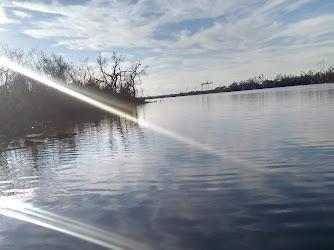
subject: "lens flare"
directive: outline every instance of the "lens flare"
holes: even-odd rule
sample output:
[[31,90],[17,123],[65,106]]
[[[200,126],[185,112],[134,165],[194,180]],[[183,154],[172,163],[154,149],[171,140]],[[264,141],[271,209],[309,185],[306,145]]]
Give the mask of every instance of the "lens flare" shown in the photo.
[[[0,214],[17,219],[28,222],[76,237],[83,240],[111,249],[149,249],[148,247],[113,233],[107,232],[95,227],[51,213],[33,207],[15,200],[10,200],[9,197],[5,197],[4,200],[0,200]],[[250,166],[249,162],[244,162],[243,160],[230,156],[223,156],[221,152],[208,145],[203,144],[169,130],[130,115],[120,110],[120,104],[108,105],[97,98],[92,98],[91,95],[86,95],[65,86],[60,82],[52,80],[12,62],[6,58],[0,57],[0,66],[8,68],[37,81],[65,94],[105,111],[146,127],[152,130],[190,146],[216,156],[225,161],[229,160],[234,163],[238,163],[244,166]]]
[[116,108],[123,105],[113,105],[115,106],[108,105],[103,102],[98,100],[98,98],[93,98],[89,96],[83,94],[76,91],[71,88],[67,87],[62,83],[54,80],[51,80],[37,73],[32,71],[12,62],[4,57],[0,57],[0,65],[1,65],[37,81],[63,93],[107,112],[126,119],[133,122],[146,127],[156,132],[164,135],[171,138],[195,148],[202,150],[210,154],[217,156],[225,161],[228,160],[247,166],[249,166],[249,162],[245,162],[239,158],[233,157],[229,155],[222,155],[222,152],[217,149],[212,148],[211,146],[196,142],[196,141],[166,129],[154,124],[135,117],[123,111],[119,108]]
[[149,247],[137,242],[113,233],[111,233],[84,223],[61,216],[39,209],[35,208],[31,205],[23,203],[12,197],[2,197],[0,200],[0,214],[9,217],[34,224],[60,232],[86,241],[109,249],[123,250],[124,249],[151,249]]

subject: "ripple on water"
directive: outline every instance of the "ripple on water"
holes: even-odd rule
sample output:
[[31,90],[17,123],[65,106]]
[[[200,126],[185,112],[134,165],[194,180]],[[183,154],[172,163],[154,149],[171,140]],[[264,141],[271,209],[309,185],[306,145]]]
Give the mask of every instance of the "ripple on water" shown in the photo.
[[[2,152],[0,156],[0,191],[3,195],[16,197],[45,209],[97,225],[130,237],[144,241],[158,249],[334,249],[334,200],[331,195],[334,191],[334,104],[333,91],[329,93],[328,87],[316,88],[303,87],[274,90],[261,90],[171,99],[138,107],[138,117],[150,121],[197,141],[210,145],[216,152],[211,154],[151,131],[147,128],[117,119],[106,118],[97,122],[79,123],[73,128],[78,134],[72,139],[50,141],[39,145]],[[0,237],[5,236],[8,249],[57,249],[69,246],[82,249],[95,249],[91,245],[42,229],[37,229],[26,224],[11,228],[12,224],[0,217],[0,223],[6,231],[0,229]],[[39,237],[45,231],[48,237]]]

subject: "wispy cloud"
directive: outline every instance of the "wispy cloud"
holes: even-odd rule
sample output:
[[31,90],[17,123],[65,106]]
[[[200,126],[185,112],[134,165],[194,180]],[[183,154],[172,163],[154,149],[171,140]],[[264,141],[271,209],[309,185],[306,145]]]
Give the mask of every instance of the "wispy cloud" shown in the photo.
[[14,23],[15,21],[7,17],[4,6],[3,7],[0,3],[0,25],[11,23]]
[[15,10],[13,12],[14,15],[20,18],[22,18],[22,19],[31,17],[31,14],[21,11]]
[[[159,92],[168,92],[172,89],[178,90],[189,84],[194,86],[203,80],[210,79],[217,82],[227,84],[231,81],[263,73],[269,75],[287,71],[294,73],[304,69],[320,58],[326,58],[329,64],[334,62],[331,52],[334,46],[334,13],[328,10],[334,9],[334,3],[330,1],[308,0],[240,0],[223,2],[219,0],[197,0],[190,3],[182,0],[163,1],[153,0],[131,0],[117,1],[90,0],[82,4],[71,4],[54,1],[49,2],[37,1],[14,2],[11,7],[16,9],[13,14],[21,18],[29,12],[32,22],[23,24],[23,33],[36,39],[51,39],[54,45],[61,46],[65,50],[102,51],[119,50],[125,54],[134,54],[133,60],[139,59],[150,65],[150,76],[144,85],[148,92],[154,88]],[[0,20],[10,21],[0,6]]]

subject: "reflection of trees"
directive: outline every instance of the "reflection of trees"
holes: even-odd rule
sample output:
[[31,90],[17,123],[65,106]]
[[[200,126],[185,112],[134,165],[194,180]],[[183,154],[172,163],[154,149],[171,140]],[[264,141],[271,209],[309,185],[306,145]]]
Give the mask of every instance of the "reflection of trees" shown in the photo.
[[209,111],[211,109],[213,98],[207,95],[201,95],[201,97],[202,107],[207,111]]
[[[111,149],[113,152],[119,149],[117,141],[119,141],[121,146],[123,150],[128,151],[132,151],[134,145],[137,141],[142,142],[145,140],[145,134],[141,126],[136,123],[129,121],[126,119],[114,116],[111,116],[109,122],[110,120],[110,136],[109,140]],[[133,106],[133,108],[127,111],[128,114],[138,119],[138,111],[136,106]]]
[[[8,181],[8,184],[1,185],[0,191],[15,189],[21,190],[27,188],[34,187],[39,179],[43,180],[53,178],[54,170],[65,164],[75,167],[79,157],[81,161],[88,154],[95,153],[95,148],[97,154],[103,156],[106,152],[106,147],[111,149],[113,153],[125,152],[133,151],[145,144],[145,129],[138,124],[119,117],[111,116],[106,116],[89,122],[81,120],[54,123],[49,132],[50,136],[46,135],[45,142],[33,145],[24,145],[23,139],[17,141],[0,154],[0,181]],[[52,135],[58,131],[62,131],[70,133],[77,133],[73,137],[62,139],[52,138]],[[135,117],[139,116],[135,107],[130,114]],[[31,177],[36,176],[36,182],[30,182],[31,179],[21,177]],[[15,193],[6,193],[6,195],[15,195]]]
[[8,160],[6,156],[6,152],[2,152],[1,154],[0,152],[0,172],[1,182],[0,195],[4,196],[7,194],[3,193],[4,189],[12,189],[13,187],[13,183],[11,182],[7,183],[7,181],[12,181],[13,179],[13,175],[12,170],[8,164]]
[[54,126],[50,131],[50,135],[44,135],[47,136],[51,136],[44,141],[34,145],[25,145],[23,139],[15,141],[11,146],[6,148],[0,155],[0,180],[5,182],[7,185],[2,185],[1,190],[3,195],[15,195],[15,192],[5,193],[2,191],[11,190],[23,190],[27,188],[31,188],[38,180],[42,176],[50,175],[52,166],[57,166],[61,162],[65,152],[70,152],[70,159],[68,155],[66,161],[75,159],[76,155],[74,152],[76,151],[76,142],[75,138],[69,138],[62,140],[58,140],[51,137],[55,131],[69,131],[74,130],[73,126],[69,127],[61,127]]
[[40,176],[39,161],[39,150],[35,144],[29,148],[21,148],[3,152],[0,156],[0,179],[3,183],[0,189],[2,195],[9,196],[15,195],[16,191],[10,192],[5,192],[11,190],[21,190],[23,191],[27,188],[31,187],[30,179],[21,179],[21,177],[34,176]]

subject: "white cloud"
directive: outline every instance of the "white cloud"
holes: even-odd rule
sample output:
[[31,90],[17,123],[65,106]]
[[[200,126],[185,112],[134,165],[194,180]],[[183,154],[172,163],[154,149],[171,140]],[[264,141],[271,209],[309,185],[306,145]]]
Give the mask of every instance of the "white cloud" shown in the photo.
[[[140,1],[136,4],[131,4],[127,1],[113,1],[109,4],[99,0],[94,0],[85,5],[73,5],[65,6],[57,2],[49,4],[32,2],[14,3],[22,8],[58,15],[45,21],[38,21],[32,26],[26,29],[24,33],[36,38],[53,38],[61,45],[65,45],[72,49],[82,49],[105,50],[113,47],[134,48],[150,48],[156,51],[166,51],[186,54],[190,54],[207,50],[224,50],[249,49],[255,46],[262,46],[265,40],[285,35],[290,36],[289,31],[281,32],[286,28],[279,20],[275,20],[278,8],[284,5],[285,9],[293,9],[309,1],[303,0],[292,3],[286,0],[269,1],[262,5],[257,1],[247,1],[241,0],[224,4],[219,1],[198,0],[193,2],[191,6],[182,0],[167,1],[147,0]],[[214,18],[227,14],[229,20],[215,23],[213,27],[201,31],[193,35],[186,31],[178,32],[176,41],[159,41],[154,39],[154,33],[161,25],[195,18]],[[322,23],[327,22],[324,17]],[[311,24],[306,22],[306,27]],[[287,27],[293,32],[292,27]]]
[[[313,0],[299,0],[295,1],[283,0],[240,0],[223,2],[219,0],[195,0],[190,3],[182,0],[161,1],[157,0],[141,0],[134,4],[130,0],[120,1],[115,0],[109,1],[93,0],[83,5],[64,5],[54,0],[49,4],[34,1],[14,2],[14,6],[27,10],[39,11],[49,16],[44,20],[36,20],[26,26],[24,33],[37,39],[50,38],[58,45],[63,45],[70,49],[77,50],[89,50],[104,51],[105,56],[109,55],[107,51],[116,50],[121,47],[123,51],[129,49],[141,55],[143,64],[148,64],[150,76],[144,82],[149,92],[154,88],[159,92],[168,92],[172,89],[179,90],[180,86],[195,85],[202,81],[207,79],[226,84],[232,81],[262,74],[271,75],[283,72],[295,73],[304,69],[320,58],[325,58],[328,63],[334,63],[333,55],[328,51],[333,51],[334,41],[333,14],[320,15],[307,19],[292,22],[287,22],[282,19],[282,15],[301,8]],[[164,32],[161,27],[168,24],[177,27],[178,22],[204,18],[214,19],[213,25],[194,33],[187,29],[170,31],[171,40],[158,40],[154,38],[157,31]],[[3,16],[0,8],[0,21]]]
[[33,3],[34,4],[26,3],[20,4],[21,7],[33,10],[60,15],[51,20],[37,22],[31,29],[27,29],[24,33],[37,38],[50,38],[48,37],[58,38],[59,44],[63,44],[73,48],[101,50],[113,46],[122,46],[126,47],[139,46],[146,46],[149,40],[147,38],[150,34],[152,25],[146,22],[145,25],[141,25],[142,20],[139,13],[140,9],[134,8],[124,2],[120,2],[113,1],[109,7],[103,6],[98,3],[100,1],[91,1],[88,5],[84,6],[76,5],[64,6],[54,2],[50,5]]
[[26,13],[26,12],[15,10],[14,9],[13,14],[18,17],[23,19],[26,18],[31,17],[31,14]]
[[14,20],[9,19],[6,15],[4,8],[0,5],[0,25],[11,23],[14,23]]
[[297,0],[295,1],[289,5],[286,9],[288,11],[292,11],[297,9],[301,7],[301,6],[310,2],[312,2],[312,0]]
[[[295,39],[299,39],[299,41],[304,42],[304,40],[307,40],[316,41],[319,39],[323,39],[323,35],[331,34],[333,37],[334,29],[334,14],[330,14],[332,15],[326,15],[305,20],[293,24],[288,26],[281,32],[280,36],[285,36],[294,37]],[[304,38],[301,41],[300,38]]]
[[[13,2],[18,7],[50,14],[58,14],[53,19],[45,21],[38,21],[30,28],[25,31],[26,34],[36,38],[59,38],[59,44],[68,46],[73,49],[77,48],[86,49],[97,49],[101,50],[111,46],[134,47],[160,47],[165,46],[163,42],[152,39],[155,30],[161,25],[168,23],[176,23],[183,20],[191,19],[195,16],[197,18],[214,18],[223,14],[227,9],[231,8],[231,3],[221,5],[221,1],[195,1],[190,5],[183,1],[168,1],[146,0],[140,1],[136,4],[130,4],[129,1],[112,1],[109,5],[104,1],[94,0],[85,5],[74,5],[64,6],[57,2],[53,2],[50,4],[31,2]],[[245,2],[245,0],[239,0],[239,2]]]

